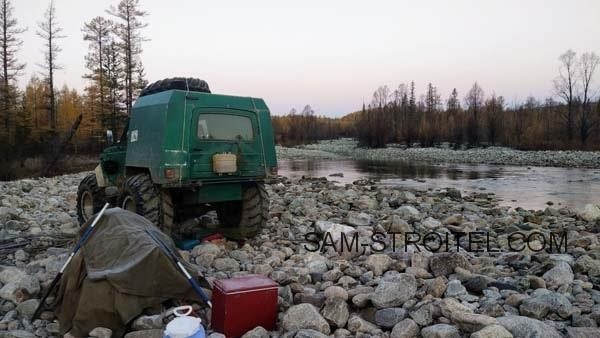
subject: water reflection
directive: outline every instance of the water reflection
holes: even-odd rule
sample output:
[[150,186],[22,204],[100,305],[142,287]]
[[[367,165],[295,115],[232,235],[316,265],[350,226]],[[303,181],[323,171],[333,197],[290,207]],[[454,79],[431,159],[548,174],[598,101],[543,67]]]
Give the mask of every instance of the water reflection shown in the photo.
[[600,171],[593,169],[483,165],[463,165],[459,164],[437,165],[404,161],[337,160],[301,160],[280,160],[280,174],[297,178],[303,176],[320,177],[342,172],[344,177],[328,177],[341,183],[350,183],[361,178],[376,178],[381,179],[382,184],[403,186],[421,189],[432,189],[442,187],[452,187],[467,191],[484,190],[495,193],[501,200],[502,205],[519,206],[529,209],[544,209],[548,200],[558,206],[563,205],[580,208],[586,204],[600,202]]

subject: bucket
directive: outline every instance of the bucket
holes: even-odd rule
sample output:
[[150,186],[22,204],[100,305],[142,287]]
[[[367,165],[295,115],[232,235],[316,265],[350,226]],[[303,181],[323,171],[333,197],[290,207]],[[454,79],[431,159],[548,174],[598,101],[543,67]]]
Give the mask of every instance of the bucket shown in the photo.
[[[192,306],[187,305],[175,308],[172,313],[177,317],[167,324],[164,334],[164,338],[205,338],[205,331],[201,323],[201,319],[196,317],[188,316],[192,311]],[[187,311],[184,313],[180,311]]]

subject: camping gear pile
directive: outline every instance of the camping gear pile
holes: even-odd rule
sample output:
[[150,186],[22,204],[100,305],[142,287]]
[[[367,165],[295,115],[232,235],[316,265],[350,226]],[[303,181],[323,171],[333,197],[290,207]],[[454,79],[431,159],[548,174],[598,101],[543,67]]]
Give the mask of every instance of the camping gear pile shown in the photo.
[[[127,329],[127,325],[147,309],[159,307],[166,301],[180,301],[185,304],[194,303],[211,305],[203,289],[198,284],[197,277],[188,271],[196,271],[191,265],[182,260],[172,240],[149,221],[140,215],[118,208],[111,208],[82,225],[80,240],[57,278],[60,282],[52,305],[59,321],[61,335],[68,332],[76,337],[85,336],[96,327],[110,328],[115,336],[123,336]],[[205,280],[201,279],[202,286],[210,287]]]

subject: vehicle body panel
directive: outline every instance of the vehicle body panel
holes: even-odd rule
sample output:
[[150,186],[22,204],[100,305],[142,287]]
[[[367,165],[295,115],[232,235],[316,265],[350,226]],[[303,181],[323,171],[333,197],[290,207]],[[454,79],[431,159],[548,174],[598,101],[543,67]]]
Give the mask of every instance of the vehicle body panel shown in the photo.
[[[262,99],[176,90],[170,90],[138,98],[134,106],[129,121],[127,134],[123,141],[107,148],[101,156],[101,165],[108,185],[120,186],[127,176],[141,172],[149,172],[154,183],[172,189],[180,188],[187,190],[181,197],[187,204],[216,202],[241,199],[241,184],[265,179],[277,165],[272,125],[268,108]],[[205,114],[220,114],[244,117],[251,120],[253,140],[204,140],[198,138],[198,121]],[[212,171],[212,157],[215,153],[236,153],[238,168],[237,172],[229,174],[218,174]],[[177,177],[166,177],[165,171],[174,170]],[[208,187],[211,185],[218,185],[218,189]]]

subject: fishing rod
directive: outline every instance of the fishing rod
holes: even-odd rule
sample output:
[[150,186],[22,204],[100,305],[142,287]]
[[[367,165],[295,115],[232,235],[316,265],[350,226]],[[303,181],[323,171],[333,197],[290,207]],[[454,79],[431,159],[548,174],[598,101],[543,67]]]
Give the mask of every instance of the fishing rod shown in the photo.
[[47,299],[52,291],[56,286],[58,282],[61,278],[66,268],[70,263],[75,255],[80,249],[90,236],[94,228],[109,205],[107,202],[97,215],[91,224],[86,230],[83,235],[80,239],[75,246],[73,250],[60,270],[52,282],[44,295],[40,301],[32,317],[32,321],[37,318],[40,314],[42,310]]
[[176,255],[163,241],[153,234],[150,230],[146,229],[146,231],[149,235],[161,248],[164,253],[169,257],[172,262],[183,274],[190,284],[194,290],[207,305],[212,309],[212,304],[208,297],[201,287],[198,284],[194,277],[189,273]]

